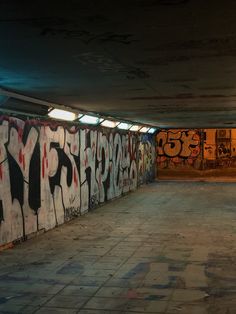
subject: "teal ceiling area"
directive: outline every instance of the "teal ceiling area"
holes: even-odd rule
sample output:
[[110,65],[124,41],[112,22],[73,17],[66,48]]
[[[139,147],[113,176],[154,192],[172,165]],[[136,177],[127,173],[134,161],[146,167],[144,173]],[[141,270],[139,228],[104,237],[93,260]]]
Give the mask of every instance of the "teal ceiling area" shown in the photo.
[[[90,112],[165,128],[236,127],[236,1],[190,0],[142,0],[110,1],[106,0],[28,1],[0,1],[0,88],[86,112]],[[8,102],[3,95],[0,99],[0,108],[25,109],[23,101]],[[42,105],[36,109],[32,103],[32,112],[47,113],[47,109]],[[31,111],[30,103],[27,109]]]

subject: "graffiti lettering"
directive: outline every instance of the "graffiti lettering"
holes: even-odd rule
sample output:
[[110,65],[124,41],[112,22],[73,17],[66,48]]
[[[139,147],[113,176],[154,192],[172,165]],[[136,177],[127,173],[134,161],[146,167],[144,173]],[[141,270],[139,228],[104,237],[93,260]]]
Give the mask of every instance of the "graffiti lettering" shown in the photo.
[[181,157],[186,158],[194,155],[196,156],[198,155],[200,151],[198,147],[200,143],[200,139],[198,135],[195,131],[189,130],[191,131],[162,131],[157,134],[157,151],[159,156],[164,155],[168,157]]
[[135,133],[119,133],[101,129],[77,129],[73,127],[68,128],[63,126],[30,120],[25,121],[18,119],[7,117],[1,119],[0,124],[0,245],[18,239],[26,239],[29,234],[42,230],[48,230],[86,212],[97,205],[136,188],[138,185],[154,178],[155,160],[154,154],[155,150],[154,142],[149,138],[145,138]]
[[162,131],[158,133],[156,137],[157,145],[157,160],[159,168],[170,168],[181,165],[181,164],[186,163],[192,166],[198,166],[198,162],[196,162],[200,153],[200,134],[195,130],[170,130],[166,131]]

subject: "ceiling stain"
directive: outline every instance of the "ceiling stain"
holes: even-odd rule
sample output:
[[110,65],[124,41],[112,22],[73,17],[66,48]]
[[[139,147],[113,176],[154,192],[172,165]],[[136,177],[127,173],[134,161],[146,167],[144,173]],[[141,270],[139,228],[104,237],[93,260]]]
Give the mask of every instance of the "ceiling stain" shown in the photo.
[[87,19],[89,23],[93,23],[97,25],[99,22],[99,24],[108,22],[110,20],[105,16],[100,14],[97,14],[88,16],[87,17],[86,19]]
[[132,38],[133,34],[121,34],[110,32],[106,32],[97,34],[83,29],[79,29],[59,28],[53,28],[47,27],[42,30],[40,34],[42,36],[62,36],[63,38],[70,39],[78,39],[85,44],[87,44],[91,43],[95,41],[104,42],[110,42],[123,44],[127,45],[132,43],[133,42],[138,41],[133,39]]
[[190,89],[190,86],[185,84],[181,84],[180,87],[182,87],[186,89]]
[[76,55],[74,55],[74,59],[79,62],[83,65],[87,65],[94,66],[100,70],[102,72],[126,72],[126,67],[111,57],[104,54],[98,53],[96,53],[92,51],[88,51],[88,52],[81,53]]
[[207,87],[200,87],[197,89],[202,90],[232,90],[236,87],[232,86],[215,86],[209,87],[205,86]]
[[165,107],[161,107],[153,105],[149,106],[147,106],[149,112],[148,114],[147,109],[141,108],[137,108],[135,109],[135,113],[139,113],[140,114],[145,113],[145,116],[150,115],[151,117],[155,114],[166,113],[170,114],[185,112],[191,113],[193,112],[200,113],[213,112],[211,113],[218,112],[231,112],[236,111],[236,107],[234,107],[228,108],[224,106],[216,107],[207,107],[201,108],[198,106],[190,106],[186,104],[180,104],[182,105],[178,106],[175,104],[171,105],[169,105]]
[[48,26],[46,27],[55,26],[62,26],[66,25],[70,22],[68,19],[60,17],[35,17],[33,18],[8,18],[0,19],[0,23],[20,23],[31,26],[38,27],[45,27],[46,24]]
[[139,6],[144,7],[151,7],[159,5],[168,5],[168,6],[172,5],[174,6],[184,4],[190,1],[191,0],[142,0],[140,1],[139,2]]
[[159,46],[159,48],[166,49],[175,49],[177,50],[182,49],[180,50],[189,49],[199,49],[203,50],[204,49],[209,49],[207,50],[213,49],[225,51],[227,49],[236,49],[236,36],[234,35],[228,35],[224,37],[214,37],[210,38],[196,39],[177,41],[163,45]]
[[146,60],[140,61],[138,61],[135,63],[139,65],[152,66],[167,65],[172,62],[185,62],[191,60],[192,57],[186,56],[178,56],[174,55],[176,56],[168,56],[170,57],[164,56],[152,58]]
[[201,95],[183,94],[179,94],[175,96],[158,96],[160,95],[154,96],[141,96],[126,98],[124,99],[131,100],[172,100],[193,99],[205,99],[224,98],[229,98],[236,97],[236,95],[216,95],[218,94],[210,95]]
[[195,78],[174,78],[172,79],[164,80],[161,82],[166,83],[176,83],[191,82],[195,82],[198,80]]
[[148,78],[151,76],[146,72],[144,71],[139,68],[134,68],[130,70],[129,70],[127,75],[126,78],[129,79],[133,79],[137,78],[144,79]]
[[137,78],[142,79],[148,78],[150,77],[148,73],[137,67],[135,67],[128,65],[127,66],[123,64],[118,60],[114,60],[112,56],[108,56],[101,54],[95,54],[92,52],[88,52],[77,55],[74,56],[74,59],[84,65],[96,66],[99,71],[104,72],[119,73],[124,74],[127,79],[132,80]]
[[[126,90],[130,91],[144,91],[147,89],[145,88],[131,88]],[[124,87],[125,87],[125,86],[124,85]]]

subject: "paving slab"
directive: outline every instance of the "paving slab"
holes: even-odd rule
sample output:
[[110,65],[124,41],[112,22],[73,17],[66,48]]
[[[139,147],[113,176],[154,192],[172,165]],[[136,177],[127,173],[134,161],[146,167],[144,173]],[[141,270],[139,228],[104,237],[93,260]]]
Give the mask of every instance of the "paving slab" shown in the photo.
[[147,313],[174,314],[236,314],[236,182],[183,182],[159,181],[144,187],[124,197],[108,203],[101,207],[62,226],[0,253],[0,313],[11,313],[26,314],[30,313],[107,314]]

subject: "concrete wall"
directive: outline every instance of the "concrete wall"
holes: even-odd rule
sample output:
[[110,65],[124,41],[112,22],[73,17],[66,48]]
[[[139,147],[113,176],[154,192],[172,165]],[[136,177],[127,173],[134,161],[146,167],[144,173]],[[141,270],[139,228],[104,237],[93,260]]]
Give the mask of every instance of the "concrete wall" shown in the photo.
[[204,144],[203,142],[204,156],[203,169],[213,169],[232,168],[236,168],[236,129],[205,129],[204,132]]
[[155,142],[152,136],[144,136],[131,132],[122,132],[104,128],[85,128],[35,120],[22,120],[11,117],[0,116],[0,125],[0,245],[17,240],[25,240],[30,235],[37,234],[38,232],[51,229],[84,213],[100,204],[136,189],[138,185],[153,180],[155,176]]
[[[236,129],[197,129],[191,130],[183,129],[179,130],[175,129],[163,130],[156,135],[157,149],[157,165],[159,174],[172,173],[191,173],[204,172],[211,171],[211,173],[220,174],[225,174],[229,175],[231,173],[235,175],[236,163]],[[211,170],[217,170],[214,172]]]

